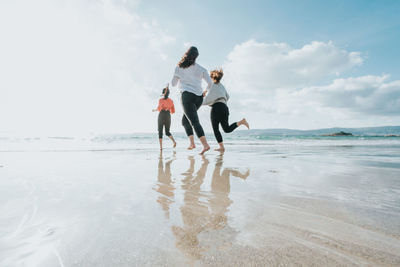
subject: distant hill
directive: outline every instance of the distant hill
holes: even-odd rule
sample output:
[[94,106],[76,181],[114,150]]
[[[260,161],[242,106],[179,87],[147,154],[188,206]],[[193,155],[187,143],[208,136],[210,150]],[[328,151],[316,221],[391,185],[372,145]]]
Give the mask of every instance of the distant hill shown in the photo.
[[400,126],[383,126],[381,127],[377,127],[355,128],[330,128],[310,130],[304,130],[282,129],[263,129],[241,130],[236,132],[236,135],[257,135],[280,136],[300,136],[298,135],[307,136],[317,136],[331,134],[336,133],[342,131],[347,133],[351,133],[356,136],[375,136],[396,135],[400,135]]

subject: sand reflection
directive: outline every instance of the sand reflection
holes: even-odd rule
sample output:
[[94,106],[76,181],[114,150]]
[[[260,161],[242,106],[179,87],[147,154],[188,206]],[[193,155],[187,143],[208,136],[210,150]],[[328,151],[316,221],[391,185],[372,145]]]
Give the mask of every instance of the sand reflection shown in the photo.
[[170,215],[170,206],[174,201],[174,191],[175,189],[173,180],[171,178],[171,164],[176,158],[176,152],[174,152],[172,156],[166,161],[164,167],[163,158],[163,154],[161,150],[160,153],[158,167],[158,175],[156,187],[154,189],[159,193],[158,196],[157,201],[161,206],[164,212],[167,219],[169,219]]
[[227,219],[226,215],[228,208],[232,202],[229,197],[230,189],[230,179],[231,175],[238,178],[245,179],[249,176],[250,172],[248,169],[244,174],[235,169],[229,168],[222,168],[223,164],[223,155],[217,156],[215,167],[212,175],[211,192],[211,196],[209,200],[211,212],[211,226],[216,229],[224,227],[227,223]]
[[236,170],[232,169],[222,169],[223,163],[223,155],[217,157],[212,176],[211,191],[200,190],[206,176],[207,168],[209,164],[209,160],[203,156],[201,162],[200,168],[195,173],[195,157],[189,157],[189,169],[183,174],[182,187],[184,191],[184,202],[180,208],[183,226],[173,226],[172,231],[176,238],[176,246],[188,259],[193,260],[200,259],[205,252],[211,249],[223,249],[227,246],[231,245],[233,240],[236,235],[236,231],[228,226],[227,210],[233,201],[229,198],[230,188],[230,177],[231,175],[245,179],[249,176],[249,171],[243,174]]

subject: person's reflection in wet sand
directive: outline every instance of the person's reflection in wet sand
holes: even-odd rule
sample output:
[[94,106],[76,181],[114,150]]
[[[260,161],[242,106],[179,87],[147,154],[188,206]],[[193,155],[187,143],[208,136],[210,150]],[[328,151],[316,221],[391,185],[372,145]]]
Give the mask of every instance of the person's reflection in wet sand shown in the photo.
[[[185,191],[184,199],[184,203],[181,209],[183,223],[183,227],[173,226],[172,230],[177,239],[176,244],[177,248],[187,257],[192,261],[201,259],[203,253],[215,247],[220,250],[232,244],[236,234],[235,230],[228,227],[227,216],[226,214],[232,202],[229,197],[230,189],[230,175],[245,179],[249,176],[250,172],[242,173],[234,169],[227,168],[222,170],[223,160],[223,154],[217,157],[215,166],[212,177],[211,190],[211,196],[205,193],[200,191],[209,162],[203,156],[203,162],[198,172],[193,176],[195,162],[193,157],[189,157],[190,165],[188,171],[183,174],[185,176],[182,187]],[[199,235],[202,231],[204,234],[202,242],[199,239]],[[200,197],[210,198],[201,202]]]
[[157,201],[161,206],[165,213],[165,216],[168,220],[170,215],[169,210],[170,206],[174,201],[174,189],[175,191],[174,183],[171,178],[171,163],[175,160],[176,156],[175,157],[176,152],[174,152],[172,157],[165,163],[165,168],[164,168],[162,151],[160,151],[159,161],[158,166],[158,177],[156,186],[157,187],[153,189],[159,193]]
[[211,212],[210,225],[213,229],[220,229],[227,225],[227,218],[226,214],[230,205],[231,205],[232,201],[229,197],[230,189],[230,176],[232,175],[241,179],[245,179],[249,176],[250,172],[248,169],[244,174],[235,169],[229,168],[224,168],[222,171],[223,159],[223,153],[217,157],[215,166],[212,177],[211,188],[211,192],[212,196],[209,201],[210,205]]
[[200,199],[203,196],[200,191],[201,186],[204,180],[209,162],[203,155],[202,160],[202,165],[194,176],[194,170],[195,160],[193,156],[189,156],[190,165],[188,170],[182,175],[185,177],[182,181],[182,187],[184,190],[184,205],[180,208],[183,222],[183,227],[175,226],[172,227],[172,231],[176,237],[176,247],[183,252],[185,256],[191,260],[195,260],[201,258],[201,252],[205,249],[200,246],[198,238],[198,234],[204,230],[207,226],[209,217],[209,212],[205,202],[201,202]]

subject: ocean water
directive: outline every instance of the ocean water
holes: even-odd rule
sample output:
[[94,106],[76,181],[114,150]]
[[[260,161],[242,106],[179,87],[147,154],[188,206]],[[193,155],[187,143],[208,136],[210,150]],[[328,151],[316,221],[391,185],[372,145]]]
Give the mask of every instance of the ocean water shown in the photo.
[[[171,142],[165,138],[163,151],[159,152],[157,134],[115,134],[79,137],[59,136],[13,137],[0,137],[0,266],[218,266],[241,266],[302,265],[337,266],[350,265],[398,266],[400,262],[400,137],[351,137],[226,135],[225,142],[227,151],[223,155],[211,150],[203,157],[198,155],[198,150],[186,151],[187,140],[183,134],[176,134],[178,145],[176,149],[171,149]],[[212,147],[217,147],[212,136],[208,136]]]
[[[158,138],[157,134],[151,133],[140,133],[136,134],[115,134],[93,135],[77,137],[69,136],[41,136],[19,137],[10,137],[0,136],[0,152],[32,151],[39,150],[43,151],[48,150],[72,151],[79,150],[108,150],[151,149],[158,148]],[[336,137],[309,135],[258,135],[232,134],[224,136],[224,143],[234,148],[246,146],[279,146],[283,147],[287,146],[304,147],[329,147],[352,146],[362,148],[382,147],[383,149],[394,148],[387,153],[396,155],[396,150],[400,144],[400,136],[387,137],[381,136],[340,136]],[[183,133],[173,134],[180,146],[185,146],[187,142],[186,136]],[[213,134],[206,134],[210,144],[216,145]],[[164,145],[168,147],[170,141],[164,136]]]

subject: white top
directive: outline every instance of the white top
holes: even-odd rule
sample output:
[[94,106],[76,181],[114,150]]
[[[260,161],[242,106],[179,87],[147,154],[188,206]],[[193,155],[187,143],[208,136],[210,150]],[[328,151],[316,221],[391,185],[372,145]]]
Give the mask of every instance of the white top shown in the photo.
[[186,68],[180,68],[178,65],[175,69],[173,78],[171,82],[172,86],[176,86],[179,80],[179,87],[182,92],[187,91],[195,94],[201,96],[203,92],[201,87],[203,78],[208,84],[207,91],[211,86],[213,84],[207,70],[198,64],[196,63]]
[[210,87],[206,96],[203,100],[203,105],[213,105],[214,103],[221,102],[225,104],[227,104],[227,102],[229,99],[229,95],[226,90],[224,86],[220,83],[215,83]]

